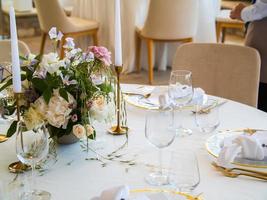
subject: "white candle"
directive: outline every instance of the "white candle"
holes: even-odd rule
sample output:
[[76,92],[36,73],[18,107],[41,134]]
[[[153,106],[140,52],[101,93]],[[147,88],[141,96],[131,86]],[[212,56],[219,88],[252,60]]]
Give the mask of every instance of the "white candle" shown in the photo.
[[12,65],[12,69],[13,85],[13,89],[14,93],[21,93],[22,89],[21,87],[21,83],[20,64],[18,47],[17,31],[16,26],[15,12],[13,7],[10,7],[10,29],[11,43],[11,47]]
[[120,12],[120,0],[115,0],[115,32],[114,30],[115,38],[115,65],[118,66],[122,66],[122,52],[121,35],[121,19]]

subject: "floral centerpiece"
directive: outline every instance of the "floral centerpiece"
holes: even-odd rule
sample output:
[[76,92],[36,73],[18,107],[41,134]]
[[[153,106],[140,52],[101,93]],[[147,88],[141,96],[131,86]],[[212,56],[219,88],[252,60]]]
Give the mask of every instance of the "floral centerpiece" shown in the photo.
[[[53,27],[48,34],[55,44],[55,51],[44,55],[35,55],[31,54],[21,58],[21,75],[23,83],[23,93],[19,103],[21,108],[21,115],[28,130],[33,129],[44,123],[46,124],[51,136],[59,138],[72,133],[79,138],[95,138],[95,130],[91,123],[92,119],[99,120],[111,120],[114,114],[113,91],[112,83],[113,75],[110,67],[111,63],[111,53],[104,47],[90,46],[84,53],[80,48],[75,48],[75,44],[72,38],[66,38],[65,51],[65,57],[61,60],[56,51],[56,44],[64,36]],[[11,75],[2,80],[1,92],[12,84],[12,80]],[[15,133],[18,121],[13,121],[8,131],[7,136],[11,136]],[[8,115],[15,112],[16,102],[6,108]]]

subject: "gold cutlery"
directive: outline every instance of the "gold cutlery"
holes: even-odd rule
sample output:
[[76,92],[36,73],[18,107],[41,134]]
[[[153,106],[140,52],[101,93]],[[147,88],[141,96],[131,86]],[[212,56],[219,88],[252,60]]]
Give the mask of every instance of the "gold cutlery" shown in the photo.
[[151,93],[145,94],[138,93],[130,92],[123,92],[123,94],[130,95],[137,95],[141,96],[145,98],[149,98],[151,95]]
[[[246,176],[256,178],[267,181],[267,175],[266,173],[252,170],[248,170],[240,168],[225,168],[216,164],[214,161],[212,164],[218,171],[222,172],[223,175],[228,177],[235,178],[239,176]],[[243,171],[245,172],[233,172],[233,170],[238,170]]]
[[225,100],[220,102],[219,102],[216,104],[209,105],[197,111],[191,111],[195,114],[197,113],[200,114],[206,114],[210,113],[211,110],[226,103],[228,101]]
[[231,172],[235,170],[240,171],[242,171],[246,172],[253,173],[265,176],[267,177],[267,172],[264,172],[253,170],[242,168],[237,167],[231,168],[227,168],[220,166],[215,162],[212,162],[212,165],[217,168],[220,168],[226,171]]
[[257,129],[246,128],[242,129],[233,129],[232,130],[230,129],[218,131],[221,133],[234,132],[242,132],[252,135],[258,131],[267,131],[266,129]]
[[2,143],[8,140],[8,136],[7,138],[6,135],[0,134],[0,143]]

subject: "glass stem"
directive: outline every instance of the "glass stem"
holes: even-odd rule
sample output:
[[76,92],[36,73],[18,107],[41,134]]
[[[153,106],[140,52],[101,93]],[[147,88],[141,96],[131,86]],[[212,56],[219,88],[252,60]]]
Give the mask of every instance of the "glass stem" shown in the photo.
[[159,173],[162,177],[163,173],[162,159],[162,150],[163,149],[159,148]]
[[33,191],[34,190],[35,178],[35,163],[36,162],[32,161],[31,168],[31,176],[30,187],[30,191]]

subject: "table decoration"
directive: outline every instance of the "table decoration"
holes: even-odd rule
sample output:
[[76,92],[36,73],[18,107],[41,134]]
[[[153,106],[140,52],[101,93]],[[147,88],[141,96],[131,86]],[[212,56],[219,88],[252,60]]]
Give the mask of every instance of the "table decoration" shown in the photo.
[[[14,74],[18,74],[13,72],[13,81],[10,76],[6,77],[2,82],[3,84],[0,90],[1,91],[8,87],[13,83],[14,88],[14,92],[22,91],[20,102],[21,109],[20,113],[29,131],[44,122],[47,126],[51,137],[55,138],[59,138],[63,136],[73,134],[79,139],[95,139],[96,133],[91,123],[92,118],[99,121],[109,121],[114,117],[113,94],[113,73],[110,67],[111,63],[111,53],[104,47],[90,46],[84,53],[80,48],[75,48],[75,44],[72,38],[66,38],[65,53],[65,58],[60,60],[57,52],[53,52],[43,55],[35,55],[31,54],[21,58],[21,80],[24,82],[20,88],[17,79],[14,78]],[[49,35],[56,45],[57,41],[61,41],[63,34],[54,27],[50,30]],[[14,120],[8,130],[7,135],[10,138],[16,131],[17,124],[19,120]],[[16,102],[8,108],[16,108]],[[14,112],[6,114],[13,114]]]
[[[218,158],[223,148],[223,146],[224,142],[228,140],[228,141],[231,140],[236,137],[239,136],[246,134],[247,133],[239,132],[234,132],[236,131],[230,132],[226,132],[228,133],[220,132],[208,138],[206,142],[206,148],[208,152],[209,153],[213,156],[217,158]],[[232,158],[230,162],[233,164],[248,167],[263,168],[267,168],[267,157],[266,154],[262,160],[253,159],[249,159],[242,157],[236,155],[236,152],[230,152],[228,156]],[[227,160],[222,162],[222,165],[219,163],[221,166],[225,165],[224,167],[228,165],[228,158]],[[266,131],[262,131],[261,134],[266,135]]]

